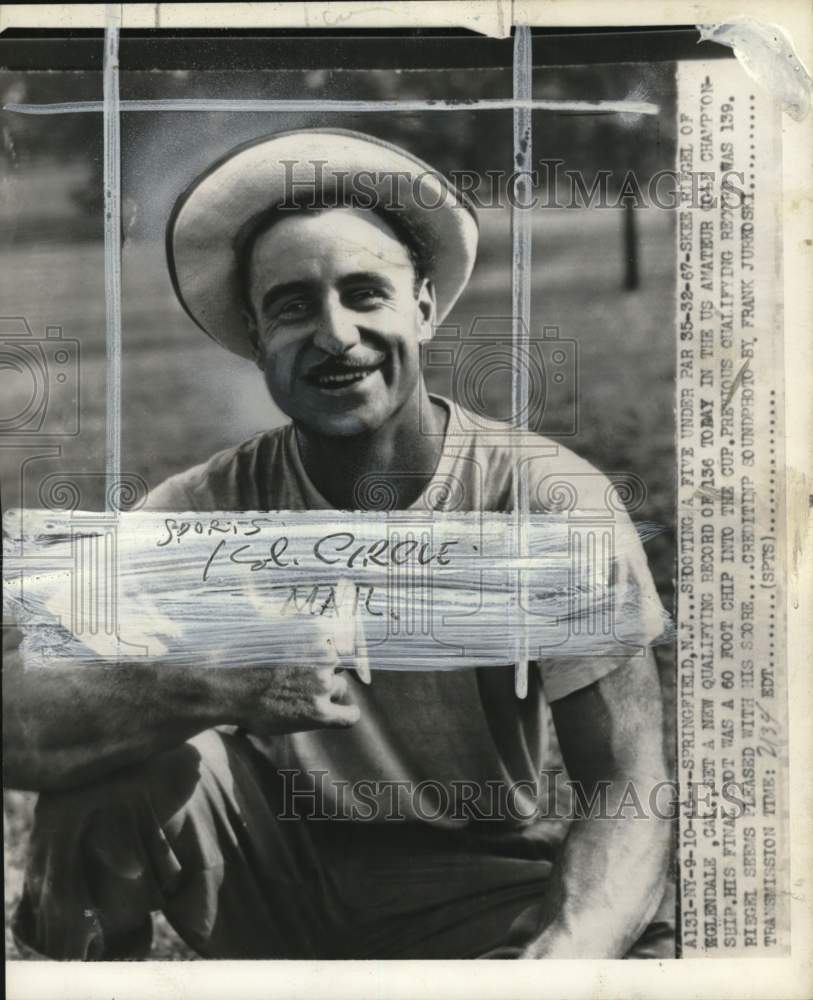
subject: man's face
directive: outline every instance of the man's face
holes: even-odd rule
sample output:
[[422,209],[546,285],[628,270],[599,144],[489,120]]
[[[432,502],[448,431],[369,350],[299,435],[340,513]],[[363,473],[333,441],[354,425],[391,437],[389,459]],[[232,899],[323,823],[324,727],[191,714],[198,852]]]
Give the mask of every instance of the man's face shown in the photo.
[[261,361],[269,391],[279,407],[296,422],[326,435],[353,435],[376,430],[404,405],[415,391],[421,376],[419,342],[431,335],[435,304],[431,287],[424,281],[416,293],[414,269],[407,250],[385,223],[372,212],[354,209],[334,209],[318,213],[297,213],[282,218],[257,238],[251,255],[248,290],[253,316],[247,317],[261,349]]

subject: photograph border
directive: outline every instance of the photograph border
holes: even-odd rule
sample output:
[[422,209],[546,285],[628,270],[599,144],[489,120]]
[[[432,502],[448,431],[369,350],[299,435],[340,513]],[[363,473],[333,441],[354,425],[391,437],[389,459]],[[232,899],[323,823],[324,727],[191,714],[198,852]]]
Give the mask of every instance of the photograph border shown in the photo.
[[[791,798],[791,914],[792,956],[787,959],[684,959],[654,963],[577,961],[547,963],[543,974],[546,995],[621,997],[635,992],[650,997],[807,997],[812,993],[811,944],[813,940],[808,872],[813,870],[810,830],[811,804],[805,793],[811,749],[812,688],[808,665],[811,552],[808,534],[811,482],[809,380],[811,353],[809,332],[813,315],[809,280],[813,203],[809,165],[812,161],[810,130],[783,116],[783,161],[784,297],[785,349],[786,503],[786,537],[788,541],[787,612],[787,682],[793,693],[789,707]],[[162,963],[92,966],[73,964],[68,977],[58,963],[7,963],[7,996],[14,997],[156,996],[345,996],[410,997],[416,994],[455,996],[537,996],[540,972],[529,963],[479,965],[475,971],[462,962],[235,963],[227,962],[178,965]],[[344,13],[356,28],[395,27],[392,14],[368,4],[314,4],[288,6],[276,4],[140,5],[114,6],[122,27],[191,27],[190,19],[208,28],[336,26]],[[686,7],[678,4],[650,4],[627,0],[609,10],[599,3],[527,4],[490,3],[465,5],[476,31],[487,27],[501,34],[514,22],[553,27],[648,23],[686,25]],[[104,5],[46,5],[0,9],[0,27],[104,27]],[[805,3],[772,4],[740,3],[738,12],[785,27],[804,63],[811,64],[813,29]],[[396,9],[407,26],[461,26],[461,4],[406,4]],[[718,2],[700,5],[703,23],[731,20],[731,8]]]

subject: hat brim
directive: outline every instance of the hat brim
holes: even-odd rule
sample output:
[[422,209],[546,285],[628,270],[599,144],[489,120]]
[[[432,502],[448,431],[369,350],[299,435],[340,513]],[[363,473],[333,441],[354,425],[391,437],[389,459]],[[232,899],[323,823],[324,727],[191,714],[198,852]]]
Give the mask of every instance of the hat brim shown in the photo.
[[178,198],[167,226],[167,259],[174,290],[185,311],[206,334],[229,350],[248,359],[256,356],[245,321],[236,247],[238,236],[255,217],[291,199],[294,185],[328,196],[340,182],[347,191],[347,179],[364,174],[364,189],[383,213],[393,208],[426,251],[424,265],[435,291],[438,322],[446,317],[469,280],[475,261],[479,231],[474,207],[441,174],[401,148],[361,133],[335,129],[310,129],[279,133],[242,145],[211,166]]

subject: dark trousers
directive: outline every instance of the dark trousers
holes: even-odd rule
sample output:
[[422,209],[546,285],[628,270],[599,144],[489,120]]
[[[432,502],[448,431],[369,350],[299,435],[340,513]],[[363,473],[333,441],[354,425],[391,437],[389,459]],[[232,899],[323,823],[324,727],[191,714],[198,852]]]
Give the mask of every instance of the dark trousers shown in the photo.
[[[95,784],[73,791],[39,796],[23,894],[12,928],[23,945],[53,959],[137,958],[149,951],[152,911],[161,910],[182,938],[203,957],[240,959],[419,958],[517,957],[539,930],[550,863],[506,854],[464,835],[418,824],[282,819],[281,781],[269,764],[244,737],[209,731],[192,741]],[[674,952],[671,900],[666,897],[660,913],[628,957],[669,958]]]

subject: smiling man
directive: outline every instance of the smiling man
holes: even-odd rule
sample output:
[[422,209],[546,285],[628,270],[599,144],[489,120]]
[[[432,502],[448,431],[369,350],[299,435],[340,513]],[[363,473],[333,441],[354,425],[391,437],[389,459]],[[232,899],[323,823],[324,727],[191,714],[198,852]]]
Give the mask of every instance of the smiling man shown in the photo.
[[[243,242],[240,255],[246,271],[246,325],[272,397],[297,429],[298,444],[312,483],[340,509],[356,507],[354,471],[402,469],[410,474],[399,492],[399,507],[416,499],[403,491],[420,490],[422,474],[428,477],[437,468],[446,417],[442,404],[430,401],[420,370],[420,344],[431,336],[435,317],[435,300],[430,280],[418,270],[417,257],[396,235],[384,218],[366,209],[338,208],[322,211],[304,209],[263,220],[267,226]],[[344,467],[342,476],[335,475],[339,456]],[[422,414],[429,424],[420,431]]]
[[[664,778],[660,690],[651,654],[541,658],[531,664],[528,698],[515,697],[511,668],[373,669],[339,659],[327,621],[313,618],[323,654],[273,669],[230,662],[227,670],[136,664],[120,669],[26,671],[9,633],[4,702],[8,784],[41,790],[24,893],[14,924],[19,941],[57,958],[130,957],[148,953],[152,912],[161,909],[188,944],[207,957],[271,958],[669,957],[672,946],[669,901],[663,901],[670,827],[650,794]],[[170,511],[363,509],[382,483],[392,509],[483,511],[510,511],[516,459],[505,424],[462,430],[460,407],[428,392],[421,370],[420,346],[449,311],[471,276],[479,233],[472,208],[449,184],[405,151],[357,133],[314,130],[276,135],[234,150],[197,180],[179,200],[168,227],[168,255],[176,293],[195,323],[223,346],[258,363],[273,398],[291,420],[164,482],[148,498],[152,509]],[[632,536],[606,582],[629,593],[643,644],[656,637],[662,618],[645,557],[625,514],[618,512],[618,533]],[[532,444],[532,497],[547,477],[576,481],[585,507],[603,506],[610,483],[572,453],[539,437]],[[550,778],[563,763],[583,802],[601,803],[575,816]],[[348,196],[345,181],[364,175],[366,199]],[[399,207],[392,206],[392,177],[406,178]]]

